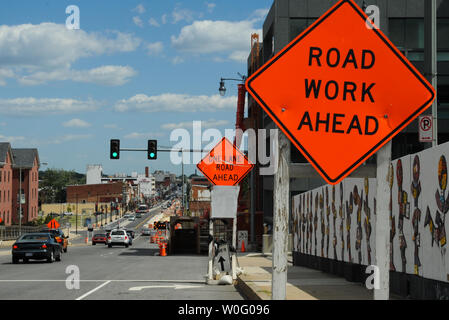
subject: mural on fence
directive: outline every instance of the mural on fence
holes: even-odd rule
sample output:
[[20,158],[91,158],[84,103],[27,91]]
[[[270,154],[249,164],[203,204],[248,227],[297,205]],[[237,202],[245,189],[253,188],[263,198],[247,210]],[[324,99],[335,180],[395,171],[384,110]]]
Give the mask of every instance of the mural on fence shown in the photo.
[[[392,161],[387,179],[390,187],[389,202],[390,230],[390,270],[413,274],[436,280],[449,282],[449,258],[446,252],[447,244],[445,218],[449,211],[449,192],[447,188],[447,159],[449,155],[449,142],[435,148]],[[327,185],[296,196],[293,200],[294,238],[294,251],[342,261],[366,265],[375,264],[376,179],[348,178],[338,185],[334,186]]]

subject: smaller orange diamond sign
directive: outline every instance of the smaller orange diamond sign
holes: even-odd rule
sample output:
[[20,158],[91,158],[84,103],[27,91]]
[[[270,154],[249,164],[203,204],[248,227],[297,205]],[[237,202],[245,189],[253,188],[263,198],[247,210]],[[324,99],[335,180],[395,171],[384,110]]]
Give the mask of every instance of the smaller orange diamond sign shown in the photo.
[[209,153],[206,157],[205,157],[197,164],[197,168],[215,185],[228,186],[235,186],[251,171],[254,166],[240,150],[238,150],[234,144],[224,137]]
[[50,221],[47,225],[49,229],[58,229],[60,226],[60,224],[54,219]]

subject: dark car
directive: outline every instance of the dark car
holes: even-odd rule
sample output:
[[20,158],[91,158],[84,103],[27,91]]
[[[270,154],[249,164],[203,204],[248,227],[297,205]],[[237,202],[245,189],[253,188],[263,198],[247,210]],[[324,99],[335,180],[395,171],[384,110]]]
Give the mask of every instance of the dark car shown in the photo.
[[26,264],[30,259],[37,260],[47,260],[47,262],[51,263],[55,260],[57,261],[61,261],[62,251],[62,245],[55,240],[55,236],[49,233],[29,233],[22,236],[13,244],[12,249],[12,263],[17,264],[21,258]]
[[68,244],[68,236],[65,236],[61,229],[45,229],[40,232],[46,233],[50,233],[50,234],[54,235],[55,238],[57,242],[61,244],[61,250],[66,253],[67,252]]
[[135,238],[135,231],[133,230],[126,230],[127,233],[133,238]]
[[96,243],[104,243],[106,246],[107,242],[107,234],[105,233],[97,233],[99,234],[95,234],[92,238],[92,245],[96,245]]

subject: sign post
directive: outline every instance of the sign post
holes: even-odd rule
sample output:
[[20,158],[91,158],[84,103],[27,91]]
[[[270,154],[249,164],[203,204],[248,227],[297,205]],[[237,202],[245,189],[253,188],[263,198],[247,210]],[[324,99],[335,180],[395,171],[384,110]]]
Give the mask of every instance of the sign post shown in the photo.
[[389,300],[389,283],[390,261],[390,229],[391,223],[389,217],[389,196],[390,185],[389,187],[390,174],[394,174],[390,172],[391,154],[391,140],[377,153],[377,189],[376,194],[377,202],[376,227],[375,232],[376,264],[379,269],[379,287],[374,289],[374,300]]
[[[236,249],[237,212],[239,189],[240,191],[239,182],[251,171],[254,166],[240,150],[225,137],[197,164],[197,167],[207,178],[214,186],[211,193],[211,207],[210,228],[209,233],[212,240],[209,245],[208,281],[213,280],[213,238],[214,240],[213,227],[214,219],[233,218],[233,226],[232,247]],[[231,267],[233,280],[236,280],[236,250],[232,250]]]

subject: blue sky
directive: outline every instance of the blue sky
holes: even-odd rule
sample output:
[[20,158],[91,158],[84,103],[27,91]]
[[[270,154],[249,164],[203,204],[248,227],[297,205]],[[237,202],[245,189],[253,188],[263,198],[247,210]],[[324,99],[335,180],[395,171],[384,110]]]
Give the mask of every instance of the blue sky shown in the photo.
[[[122,147],[145,148],[147,139],[158,139],[159,145],[174,145],[169,139],[172,128],[183,128],[191,130],[191,121],[202,121],[203,128],[218,128],[224,135],[224,128],[235,128],[236,96],[236,83],[228,82],[226,97],[218,97],[219,77],[237,78],[237,72],[246,73],[246,59],[249,53],[251,32],[260,32],[272,0],[220,1],[123,1],[119,0],[71,1],[54,0],[42,1],[17,1],[0,2],[0,141],[8,141],[16,148],[39,148],[41,162],[48,162],[48,167],[85,172],[86,164],[102,164],[105,173],[143,171],[144,166],[150,166],[151,170],[167,170],[180,174],[181,168],[170,163],[169,155],[160,153],[157,161],[147,161],[145,153],[123,152],[119,161],[109,160],[109,139],[120,138]],[[68,30],[65,25],[68,15],[65,11],[68,5],[77,5],[80,11],[80,30]],[[189,165],[184,168],[189,175],[195,170],[195,165]]]

